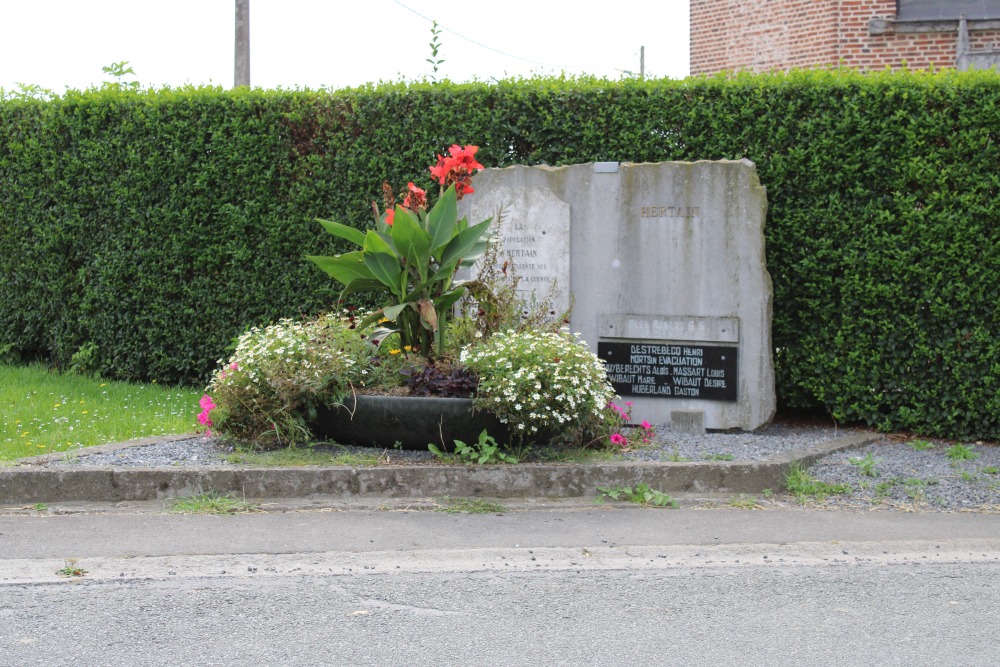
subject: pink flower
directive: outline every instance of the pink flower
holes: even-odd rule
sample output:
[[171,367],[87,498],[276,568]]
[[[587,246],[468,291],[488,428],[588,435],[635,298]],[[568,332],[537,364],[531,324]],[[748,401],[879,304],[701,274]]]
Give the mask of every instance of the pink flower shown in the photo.
[[649,430],[653,427],[652,426],[647,420],[643,420],[641,424],[641,425],[643,429]]
[[624,436],[619,433],[615,433],[610,436],[610,442],[615,445],[618,445],[624,447],[627,445],[627,440]]
[[634,403],[630,401],[626,401],[625,404],[627,408],[630,408],[634,406]]
[[207,426],[211,426],[213,422],[210,417],[210,412],[217,407],[210,396],[206,394],[200,399],[199,403],[202,408],[202,412],[197,416],[197,420],[203,425]]
[[628,420],[628,415],[626,411],[612,402],[609,402],[607,406],[616,412],[620,418],[626,421]]
[[238,363],[234,362],[230,364],[230,369],[234,371],[238,370]]

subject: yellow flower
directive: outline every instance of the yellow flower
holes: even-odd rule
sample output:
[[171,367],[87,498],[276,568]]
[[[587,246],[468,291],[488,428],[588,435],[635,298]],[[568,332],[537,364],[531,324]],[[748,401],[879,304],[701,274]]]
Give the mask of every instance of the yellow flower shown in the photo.
[[88,411],[82,411],[81,414],[83,415],[87,415],[88,413]]
[[403,349],[407,352],[411,352],[412,350],[412,346],[408,345],[405,345]]
[[397,349],[391,349],[390,351],[389,349],[389,354],[392,355],[400,354],[401,350]]

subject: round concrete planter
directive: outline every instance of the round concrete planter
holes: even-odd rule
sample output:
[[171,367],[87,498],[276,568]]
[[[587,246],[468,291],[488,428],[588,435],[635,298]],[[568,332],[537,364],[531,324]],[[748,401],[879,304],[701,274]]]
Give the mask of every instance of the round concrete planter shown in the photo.
[[484,429],[499,442],[507,442],[509,430],[490,413],[472,411],[472,399],[456,398],[355,395],[347,397],[340,408],[320,413],[314,426],[315,434],[340,443],[384,447],[394,447],[398,441],[404,449],[426,449],[429,442],[451,451],[456,439],[470,444],[478,440],[479,435]]

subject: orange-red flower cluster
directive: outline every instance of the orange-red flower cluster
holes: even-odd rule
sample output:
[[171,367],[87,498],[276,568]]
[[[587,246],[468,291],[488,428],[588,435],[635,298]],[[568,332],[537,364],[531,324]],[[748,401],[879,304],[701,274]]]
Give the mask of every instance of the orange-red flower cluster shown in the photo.
[[[455,185],[457,199],[474,192],[471,183],[472,173],[485,168],[474,158],[479,147],[471,145],[464,147],[455,144],[450,147],[447,157],[439,155],[437,164],[428,169],[440,185],[446,188],[451,185]],[[427,203],[426,192],[409,181],[407,194],[401,206],[411,211],[426,209]],[[389,205],[392,190],[388,190],[385,219],[386,224],[393,225],[394,221],[395,209]],[[388,188],[387,183],[382,189]]]
[[427,201],[426,196],[426,191],[420,188],[415,186],[413,182],[408,182],[408,189],[409,191],[404,200],[402,205],[407,209],[414,210],[426,208]]
[[450,147],[448,157],[438,155],[438,164],[429,168],[432,175],[440,185],[446,188],[452,184],[455,185],[457,198],[461,199],[464,195],[475,192],[471,186],[471,179],[473,172],[484,168],[474,157],[479,147],[471,145],[464,148],[456,144]]
[[[426,196],[426,191],[418,187],[412,182],[408,182],[408,192],[401,206],[411,211],[426,208],[427,201]],[[395,208],[389,208],[386,212],[385,222],[391,227],[394,222]]]

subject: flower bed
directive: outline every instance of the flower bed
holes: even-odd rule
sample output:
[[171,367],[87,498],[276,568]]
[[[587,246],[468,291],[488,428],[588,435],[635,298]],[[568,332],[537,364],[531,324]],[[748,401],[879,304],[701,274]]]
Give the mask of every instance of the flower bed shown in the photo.
[[[329,220],[318,221],[332,234],[353,244],[359,249],[332,257],[310,256],[310,260],[344,286],[342,296],[361,291],[381,292],[387,304],[369,313],[335,312],[306,322],[283,321],[261,329],[253,328],[241,337],[231,358],[220,361],[203,401],[200,421],[227,437],[259,448],[313,442],[317,425],[328,422],[332,414],[354,414],[357,394],[473,398],[473,407],[490,419],[489,434],[504,444],[546,441],[628,447],[630,441],[621,432],[630,415],[613,404],[613,393],[601,362],[579,338],[559,329],[567,316],[552,318],[539,315],[548,304],[518,299],[514,272],[490,270],[500,251],[489,219],[473,224],[458,216],[457,201],[472,192],[471,175],[483,166],[475,161],[476,146],[453,146],[429,171],[440,187],[438,202],[428,209],[427,193],[410,181],[401,204],[384,184],[384,211],[373,202],[374,221],[365,232]],[[473,267],[482,257],[485,268],[471,283],[455,280],[459,269]],[[428,421],[439,424],[437,444],[448,447],[442,413],[428,407]],[[378,420],[345,438],[378,441],[363,431],[378,428]]]

